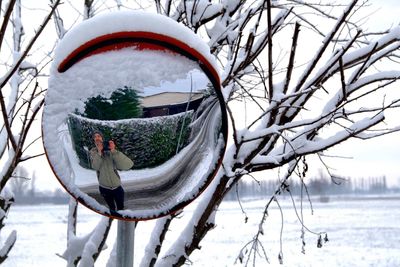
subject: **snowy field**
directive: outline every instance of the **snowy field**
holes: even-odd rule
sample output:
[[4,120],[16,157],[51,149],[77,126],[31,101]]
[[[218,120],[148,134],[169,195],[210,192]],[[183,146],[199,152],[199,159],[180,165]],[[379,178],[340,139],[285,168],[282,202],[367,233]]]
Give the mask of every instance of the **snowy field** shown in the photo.
[[[317,248],[318,236],[305,232],[305,254],[301,254],[301,228],[289,198],[279,201],[284,215],[283,234],[283,265],[279,265],[278,256],[280,248],[279,237],[281,226],[281,214],[275,202],[271,207],[264,229],[262,239],[270,264],[266,263],[265,259],[260,259],[256,266],[400,266],[400,197],[386,196],[381,198],[374,196],[367,199],[332,199],[327,203],[312,202],[314,212],[312,216],[308,202],[303,203],[303,214],[306,227],[315,232],[327,231],[329,240],[322,248]],[[2,237],[13,229],[17,230],[17,242],[3,266],[9,267],[40,266],[65,266],[65,261],[55,254],[62,254],[66,246],[66,226],[67,206],[44,205],[42,206],[14,206],[8,216]],[[234,262],[241,248],[255,235],[265,201],[242,201],[244,210],[249,219],[247,223],[238,202],[224,202],[216,218],[217,228],[211,231],[202,244],[202,249],[191,256],[192,266],[242,266]],[[135,236],[135,266],[138,266],[151,229],[152,221],[138,223]],[[78,234],[87,233],[101,217],[85,208],[79,208]],[[105,266],[116,235],[116,223],[114,223],[107,246],[95,266]],[[177,235],[179,227],[187,218],[183,217],[173,228],[166,242],[172,241],[171,235]],[[188,210],[195,208],[196,203],[189,205]],[[299,208],[301,202],[296,202]]]

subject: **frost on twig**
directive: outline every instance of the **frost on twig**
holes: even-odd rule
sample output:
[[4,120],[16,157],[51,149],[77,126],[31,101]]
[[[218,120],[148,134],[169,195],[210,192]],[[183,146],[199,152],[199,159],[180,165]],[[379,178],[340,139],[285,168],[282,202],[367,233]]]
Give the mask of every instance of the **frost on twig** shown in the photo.
[[149,266],[153,266],[156,262],[160,253],[163,243],[171,222],[178,214],[169,215],[162,218],[158,219],[154,228],[150,236],[150,240],[147,245],[145,249],[145,254],[141,261],[140,266],[144,267]]
[[103,217],[99,222],[95,228],[89,233],[83,236],[77,236],[76,233],[77,209],[77,203],[71,197],[70,203],[69,220],[68,237],[67,248],[62,255],[58,255],[67,261],[67,266],[75,266],[88,267],[93,266],[99,255],[101,251],[105,248],[105,244],[112,222],[112,218]]
[[[11,206],[14,201],[14,199],[12,195],[6,195],[2,194],[1,196],[0,194],[0,232],[4,226],[5,226],[4,221],[9,210]],[[0,264],[6,260],[10,251],[16,242],[17,234],[15,230],[13,230],[9,235],[4,243],[5,244],[0,244]]]

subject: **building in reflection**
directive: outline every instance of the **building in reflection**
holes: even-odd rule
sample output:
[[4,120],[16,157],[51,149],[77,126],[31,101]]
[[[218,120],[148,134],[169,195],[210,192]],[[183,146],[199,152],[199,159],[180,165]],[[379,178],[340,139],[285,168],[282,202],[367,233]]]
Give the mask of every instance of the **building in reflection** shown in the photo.
[[184,112],[188,110],[196,111],[205,97],[202,93],[195,93],[191,94],[186,92],[163,92],[149,96],[147,96],[142,98],[143,116],[145,118],[160,116],[172,115]]

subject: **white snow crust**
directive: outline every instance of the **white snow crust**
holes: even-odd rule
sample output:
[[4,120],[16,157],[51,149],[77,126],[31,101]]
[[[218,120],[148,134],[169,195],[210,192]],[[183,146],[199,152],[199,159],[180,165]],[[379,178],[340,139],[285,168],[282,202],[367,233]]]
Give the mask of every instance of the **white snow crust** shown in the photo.
[[174,38],[188,45],[197,51],[208,60],[208,62],[214,66],[215,70],[218,70],[214,57],[210,54],[208,45],[198,36],[189,29],[175,21],[167,17],[142,11],[117,11],[113,12],[99,14],[92,18],[84,21],[69,31],[63,38],[57,47],[53,64],[57,66],[73,51],[81,45],[97,37],[108,34],[125,31],[132,32],[137,31],[150,32],[167,36]]

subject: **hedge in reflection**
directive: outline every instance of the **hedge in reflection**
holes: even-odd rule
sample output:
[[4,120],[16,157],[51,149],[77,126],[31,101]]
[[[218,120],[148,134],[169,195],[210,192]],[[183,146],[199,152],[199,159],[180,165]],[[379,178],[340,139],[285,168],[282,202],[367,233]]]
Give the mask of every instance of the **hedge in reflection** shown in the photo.
[[95,120],[83,117],[76,114],[70,114],[68,118],[68,124],[74,149],[79,159],[79,164],[85,168],[90,168],[89,151],[94,145],[92,135],[95,131],[100,131],[106,140],[112,139],[116,144],[117,148],[134,161],[133,169],[138,169],[157,166],[163,163],[172,157],[189,143],[190,125],[193,115],[193,110],[172,115],[149,118],[139,118],[109,121]]

